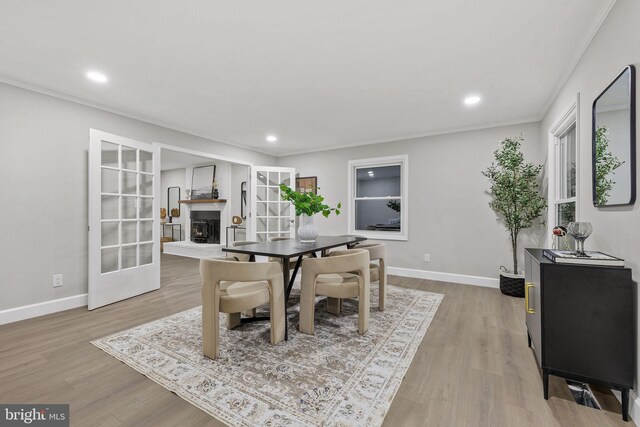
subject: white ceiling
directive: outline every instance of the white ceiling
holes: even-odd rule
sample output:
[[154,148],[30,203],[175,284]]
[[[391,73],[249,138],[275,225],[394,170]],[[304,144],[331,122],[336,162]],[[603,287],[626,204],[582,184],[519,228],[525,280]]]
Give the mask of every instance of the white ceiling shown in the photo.
[[[0,80],[51,93],[194,134],[255,149],[277,155],[389,140],[540,119],[615,0],[430,0],[383,1],[379,0],[322,1],[278,0],[267,1],[71,0],[3,0],[0,4]],[[111,81],[101,86],[84,78],[89,69],[103,71]],[[473,109],[463,106],[462,99],[473,92],[481,95],[484,101]],[[280,138],[276,144],[266,143],[265,136],[271,132]]]

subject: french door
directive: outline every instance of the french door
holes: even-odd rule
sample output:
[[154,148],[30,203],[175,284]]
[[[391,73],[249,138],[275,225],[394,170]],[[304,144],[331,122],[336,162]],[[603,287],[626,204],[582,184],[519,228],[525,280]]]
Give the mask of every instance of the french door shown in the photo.
[[250,195],[251,207],[249,217],[249,239],[262,242],[274,237],[295,237],[295,210],[291,203],[282,199],[279,185],[283,183],[291,188],[295,188],[295,168],[252,166],[250,170]]
[[89,165],[89,263],[88,306],[90,310],[137,295],[160,288],[159,215],[159,157],[157,148],[153,145],[91,129],[90,134]]

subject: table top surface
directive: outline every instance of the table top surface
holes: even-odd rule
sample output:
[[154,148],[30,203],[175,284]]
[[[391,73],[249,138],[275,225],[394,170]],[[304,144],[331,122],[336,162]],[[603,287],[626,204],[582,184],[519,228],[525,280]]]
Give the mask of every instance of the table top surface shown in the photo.
[[353,244],[367,239],[361,236],[319,236],[315,242],[309,243],[303,243],[296,239],[280,240],[272,242],[263,242],[233,247],[225,247],[221,249],[226,252],[287,258],[293,257],[349,244]]

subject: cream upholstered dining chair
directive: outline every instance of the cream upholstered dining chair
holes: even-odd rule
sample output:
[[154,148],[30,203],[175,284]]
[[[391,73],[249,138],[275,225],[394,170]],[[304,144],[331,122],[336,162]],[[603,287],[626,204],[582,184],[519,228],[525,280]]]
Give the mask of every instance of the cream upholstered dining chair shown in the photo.
[[[293,238],[289,237],[272,237],[268,239],[271,242],[281,241],[286,240],[290,240]],[[273,257],[269,257],[269,261],[273,262],[277,262],[281,264],[282,262],[281,258]],[[291,263],[290,265],[290,269],[294,269],[295,267],[295,263]]]
[[[260,243],[256,241],[250,241],[246,240],[244,241],[236,241],[232,242],[229,246],[233,247],[242,246],[246,245]],[[248,262],[250,259],[250,255],[237,253],[234,253],[233,256],[234,257],[238,260],[244,262]]]
[[[361,243],[354,247],[358,249],[368,250],[370,257],[370,281],[372,282],[379,281],[379,304],[378,308],[380,311],[384,311],[386,292],[387,273],[386,268],[386,245],[379,243]],[[377,264],[373,262],[377,260]]]
[[[289,237],[272,237],[268,239],[271,243],[272,242],[287,240],[292,240],[295,238]],[[280,258],[274,257],[270,257],[268,261],[272,261],[282,263],[282,259]],[[290,270],[295,268],[296,262],[291,262],[290,265]],[[307,254],[303,255],[303,259],[311,257],[311,255]],[[293,260],[297,261],[297,257]]]
[[[366,333],[369,324],[370,286],[369,251],[353,249],[342,251],[337,251],[330,257],[305,259],[302,263],[302,272],[299,331],[303,333],[312,334],[314,330],[315,298],[317,294],[340,300],[346,298],[358,298],[358,333],[362,335]],[[328,311],[333,312],[329,306]]]
[[[247,254],[233,253],[233,257],[238,261],[244,262],[248,262],[251,260],[251,256]],[[231,247],[235,247],[259,243],[258,241],[253,241],[246,240],[242,241],[235,241],[230,244]],[[255,308],[251,310],[246,310],[241,313],[244,315],[247,317],[256,317],[256,310]]]
[[266,263],[240,262],[227,257],[216,259],[200,259],[200,271],[202,279],[202,295],[203,299],[202,310],[203,345],[203,354],[213,360],[219,356],[219,312],[228,313],[227,329],[232,329],[241,323],[241,312],[254,309],[266,303],[270,303],[270,340],[273,345],[283,341],[285,334],[285,316],[283,275],[280,264],[272,262]]
[[[367,250],[370,255],[370,281],[373,282],[379,281],[379,303],[378,307],[379,311],[384,311],[386,292],[387,273],[385,259],[386,261],[386,245],[379,243],[359,243],[353,249],[357,249]],[[331,298],[329,302],[329,306],[332,313],[339,314],[342,307],[342,301]],[[342,251],[334,251],[329,254],[330,257]],[[373,261],[378,261],[378,264],[374,263]]]
[[269,241],[273,242],[276,241],[288,240],[292,240],[294,238],[290,237],[286,237],[280,236],[278,237],[271,237],[270,236]]

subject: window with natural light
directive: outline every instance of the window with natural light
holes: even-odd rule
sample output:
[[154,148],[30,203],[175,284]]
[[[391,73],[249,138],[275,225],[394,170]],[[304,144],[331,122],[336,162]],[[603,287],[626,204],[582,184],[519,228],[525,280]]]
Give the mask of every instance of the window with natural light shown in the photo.
[[556,149],[556,175],[555,224],[565,226],[569,223],[576,220],[576,126],[574,122],[568,129],[557,138]]
[[349,233],[364,235],[371,238],[397,240],[407,240],[407,199],[408,189],[407,185],[408,159],[406,155],[380,158],[349,161]]

